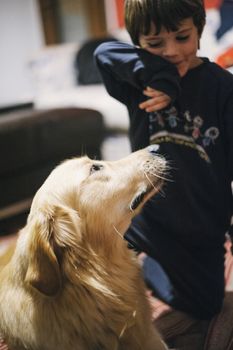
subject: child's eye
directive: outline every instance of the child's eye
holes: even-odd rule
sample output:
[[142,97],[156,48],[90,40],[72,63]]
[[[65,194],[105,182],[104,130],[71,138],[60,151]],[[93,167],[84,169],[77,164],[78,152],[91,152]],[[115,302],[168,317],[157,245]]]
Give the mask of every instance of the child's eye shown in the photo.
[[147,43],[148,47],[152,48],[156,48],[161,46],[163,44],[161,42],[158,42],[154,43]]
[[185,35],[187,36],[177,36],[176,39],[178,41],[185,41],[189,39],[189,35]]

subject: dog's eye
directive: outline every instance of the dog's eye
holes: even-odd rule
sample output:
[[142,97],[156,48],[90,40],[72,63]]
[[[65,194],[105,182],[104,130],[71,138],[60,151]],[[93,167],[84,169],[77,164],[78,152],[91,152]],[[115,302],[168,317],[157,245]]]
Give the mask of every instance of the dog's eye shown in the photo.
[[103,165],[99,164],[93,164],[90,169],[90,174],[91,174],[100,170],[103,168]]

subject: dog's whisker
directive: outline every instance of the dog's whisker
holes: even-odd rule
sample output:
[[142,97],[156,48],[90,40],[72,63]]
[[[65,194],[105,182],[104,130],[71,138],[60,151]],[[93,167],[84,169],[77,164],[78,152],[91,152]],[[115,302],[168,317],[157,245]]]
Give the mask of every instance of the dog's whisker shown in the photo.
[[144,174],[147,179],[154,189],[164,198],[165,198],[165,193],[161,188],[154,185],[150,179],[147,173],[145,171]]
[[[162,195],[160,196],[164,198],[166,197],[166,193],[160,188],[155,186],[154,189],[156,190],[157,194],[158,194]],[[153,198],[152,199],[153,201]]]
[[164,175],[164,171],[163,169],[159,170],[161,169],[154,169],[154,167],[146,166],[148,167],[143,167],[143,171],[145,174],[145,172],[149,175],[151,175],[155,177],[159,178],[165,181],[173,181],[167,177],[166,176],[166,171]]
[[165,175],[161,176],[161,175],[157,173],[151,173],[153,172],[149,173],[151,175],[158,178],[163,180],[164,181],[169,182],[173,182],[173,180],[168,178],[168,177],[163,176]]
[[152,167],[150,168],[144,168],[143,170],[144,174],[145,172],[149,175],[151,175],[158,178],[162,179],[164,181],[173,182],[173,180],[167,177],[166,176],[166,172],[165,175],[163,170],[160,170],[162,171],[156,169],[156,170]]
[[123,239],[124,239],[123,235],[119,232],[115,226],[113,224],[113,227],[116,233]]
[[158,188],[158,192],[164,199],[166,196],[166,195],[164,191],[160,188],[159,190]]
[[150,179],[147,173],[145,171],[144,174],[148,181],[155,190],[157,190],[157,189],[153,183]]
[[164,176],[162,172],[161,171],[161,176],[159,172],[153,173],[155,172],[147,172],[148,174],[161,179],[167,181],[169,181],[169,179]]

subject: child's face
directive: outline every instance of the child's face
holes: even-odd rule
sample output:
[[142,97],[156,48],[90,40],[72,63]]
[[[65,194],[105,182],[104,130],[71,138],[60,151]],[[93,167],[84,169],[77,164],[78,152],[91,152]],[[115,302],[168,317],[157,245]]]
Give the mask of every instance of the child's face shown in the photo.
[[162,27],[160,33],[156,35],[156,31],[154,25],[152,24],[150,33],[147,35],[140,35],[139,40],[140,46],[151,53],[162,57],[172,63],[176,66],[181,77],[182,77],[187,73],[189,69],[193,68],[201,63],[201,59],[196,56],[197,51],[198,47],[199,38],[197,29],[193,22],[192,18],[189,18],[182,21],[177,31],[168,32],[164,27]]

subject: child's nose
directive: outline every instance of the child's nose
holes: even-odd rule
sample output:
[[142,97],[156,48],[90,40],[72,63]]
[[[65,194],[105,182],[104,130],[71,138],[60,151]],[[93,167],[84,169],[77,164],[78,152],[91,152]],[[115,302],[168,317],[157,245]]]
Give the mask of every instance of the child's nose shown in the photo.
[[164,58],[167,58],[175,56],[179,54],[179,49],[177,44],[175,43],[169,43],[164,47],[163,54]]

